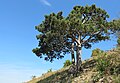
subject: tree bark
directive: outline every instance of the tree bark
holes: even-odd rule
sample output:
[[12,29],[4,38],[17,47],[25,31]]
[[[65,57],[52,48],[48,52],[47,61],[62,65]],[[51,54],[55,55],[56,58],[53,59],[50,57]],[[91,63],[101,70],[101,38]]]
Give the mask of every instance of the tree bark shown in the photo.
[[77,71],[81,71],[82,69],[82,63],[81,56],[82,48],[80,43],[79,45],[77,45],[76,58],[76,63]]
[[75,61],[74,50],[74,43],[72,43],[71,53],[72,63],[74,65],[75,65]]
[[76,49],[77,47],[76,56],[76,64],[77,70],[78,72],[82,70],[82,62],[81,57],[82,47],[81,40],[81,36],[82,35],[78,34],[79,35],[77,40],[77,44]]

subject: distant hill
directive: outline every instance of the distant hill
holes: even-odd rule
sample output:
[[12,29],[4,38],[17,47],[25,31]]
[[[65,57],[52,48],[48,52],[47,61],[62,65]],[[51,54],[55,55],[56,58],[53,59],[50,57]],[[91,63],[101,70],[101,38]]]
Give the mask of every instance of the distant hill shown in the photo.
[[83,61],[83,71],[79,72],[77,76],[72,76],[72,75],[68,73],[68,69],[71,67],[69,66],[65,68],[60,69],[60,70],[48,72],[49,73],[42,74],[42,76],[35,78],[34,78],[31,80],[25,83],[120,83],[120,48],[116,48],[100,54],[97,54],[101,56],[91,57],[90,59]]

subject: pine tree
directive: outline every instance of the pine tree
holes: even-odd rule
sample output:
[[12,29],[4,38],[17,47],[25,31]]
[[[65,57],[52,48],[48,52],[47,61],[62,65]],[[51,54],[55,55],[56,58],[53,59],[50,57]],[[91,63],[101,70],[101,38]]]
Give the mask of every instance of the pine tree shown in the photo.
[[100,8],[98,8],[94,5],[88,6],[88,5],[84,7],[82,6],[77,6],[73,7],[73,10],[69,13],[67,17],[62,16],[62,12],[58,12],[57,14],[53,13],[52,13],[49,15],[45,15],[45,20],[39,25],[35,27],[40,33],[40,34],[36,36],[39,41],[38,47],[32,50],[37,56],[41,58],[43,57],[46,59],[44,60],[50,61],[52,62],[55,58],[59,59],[63,58],[66,53],[71,53],[72,60],[72,64],[75,64],[75,59],[74,52],[76,52],[76,65],[78,72],[81,68],[81,63],[82,65],[81,56],[81,52],[83,47],[87,49],[90,48],[91,48],[92,44],[95,43],[102,41],[108,40],[110,37],[109,30],[112,30],[110,26],[112,25],[112,23],[108,23],[106,19],[110,17],[109,16],[106,11]]

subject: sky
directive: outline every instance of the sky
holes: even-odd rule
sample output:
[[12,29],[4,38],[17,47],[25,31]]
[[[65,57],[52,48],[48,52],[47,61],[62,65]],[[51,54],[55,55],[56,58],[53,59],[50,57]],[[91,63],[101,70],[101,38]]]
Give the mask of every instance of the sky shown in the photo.
[[[62,68],[63,64],[64,61],[68,59],[71,60],[70,55],[65,55],[65,58],[61,60],[56,60],[52,63],[44,61],[44,59],[40,59],[32,53],[32,49],[37,47],[38,43],[36,36],[39,32],[35,30],[35,26],[41,23],[44,19],[44,15],[49,14],[53,12],[57,13],[57,12],[61,11],[65,12],[62,14],[66,17],[75,5],[80,5],[82,6],[96,4],[96,6],[101,8],[107,11],[110,16],[111,17],[107,20],[110,21],[119,17],[118,16],[120,12],[120,0],[72,0],[0,0],[0,83],[21,83],[31,79],[31,76],[36,75],[34,76],[39,76],[43,73],[48,72],[46,71],[50,69],[57,70],[61,68]],[[103,50],[108,50],[113,48],[116,44],[116,39],[113,35],[110,41],[103,42],[96,44],[95,43],[91,49],[83,49],[82,54],[82,59],[84,60],[90,58],[91,54],[91,51],[96,48],[99,48]]]

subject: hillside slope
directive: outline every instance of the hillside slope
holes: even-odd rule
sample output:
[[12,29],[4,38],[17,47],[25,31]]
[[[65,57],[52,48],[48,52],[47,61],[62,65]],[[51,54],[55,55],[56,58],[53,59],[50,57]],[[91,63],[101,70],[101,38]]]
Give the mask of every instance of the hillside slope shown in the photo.
[[83,61],[83,71],[79,72],[77,76],[74,76],[68,73],[68,69],[71,67],[69,66],[53,72],[46,73],[41,76],[37,78],[35,78],[25,83],[103,83],[101,82],[106,83],[120,83],[120,49],[116,48],[118,49],[109,50],[111,51],[106,52],[99,57],[91,57],[90,59]]

